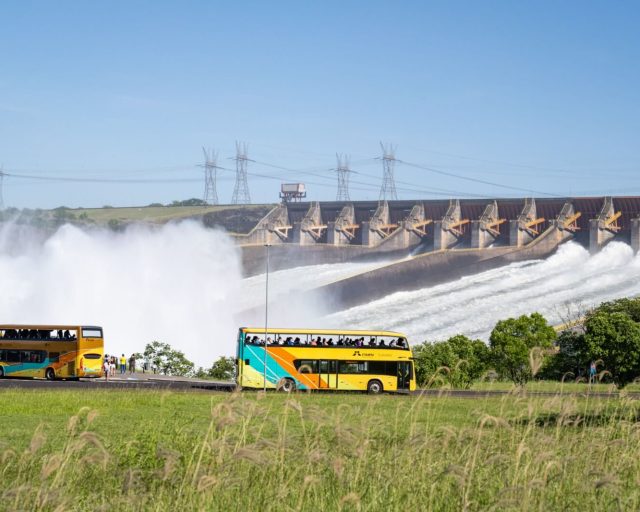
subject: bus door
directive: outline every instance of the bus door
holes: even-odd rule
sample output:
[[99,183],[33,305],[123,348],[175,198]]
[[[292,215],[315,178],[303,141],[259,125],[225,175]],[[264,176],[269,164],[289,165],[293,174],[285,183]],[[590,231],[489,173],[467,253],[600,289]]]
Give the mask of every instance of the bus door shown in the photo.
[[319,360],[318,379],[319,377],[318,386],[321,389],[336,389],[338,384],[337,373],[337,361],[327,360]]
[[397,365],[397,390],[410,390],[411,370],[411,362],[407,361],[399,361]]

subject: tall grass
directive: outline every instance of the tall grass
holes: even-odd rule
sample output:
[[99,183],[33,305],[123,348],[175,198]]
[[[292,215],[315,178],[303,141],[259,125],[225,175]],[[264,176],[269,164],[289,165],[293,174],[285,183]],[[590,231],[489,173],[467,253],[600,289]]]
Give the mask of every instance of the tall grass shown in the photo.
[[640,510],[640,427],[636,402],[624,396],[609,399],[560,394],[549,397],[528,396],[518,392],[476,400],[436,397],[341,395],[283,395],[255,393],[224,394],[110,391],[87,393],[83,391],[0,391],[3,414],[0,424],[0,510],[295,510],[532,510]]

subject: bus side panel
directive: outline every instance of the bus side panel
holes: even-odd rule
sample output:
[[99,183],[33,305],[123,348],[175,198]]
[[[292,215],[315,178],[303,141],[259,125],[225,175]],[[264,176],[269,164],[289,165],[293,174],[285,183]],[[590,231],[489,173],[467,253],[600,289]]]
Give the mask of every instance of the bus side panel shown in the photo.
[[[294,357],[284,347],[268,347],[266,371],[267,377],[266,387],[270,389],[276,388],[281,379],[290,378],[294,380],[298,389],[313,389],[317,387],[308,376],[298,374],[293,364]],[[264,364],[265,350],[263,346],[245,345],[243,352],[243,359],[239,361],[240,386],[250,388],[264,388],[264,373],[265,369]]]

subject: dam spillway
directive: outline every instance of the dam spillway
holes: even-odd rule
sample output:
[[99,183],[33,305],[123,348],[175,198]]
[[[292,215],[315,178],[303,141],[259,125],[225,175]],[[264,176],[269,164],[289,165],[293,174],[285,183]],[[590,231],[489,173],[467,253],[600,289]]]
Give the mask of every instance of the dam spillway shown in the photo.
[[236,241],[242,248],[244,269],[247,274],[259,273],[264,266],[264,245],[271,245],[271,268],[280,269],[293,266],[403,257],[410,254],[469,249],[481,251],[493,248],[508,247],[518,250],[523,249],[534,243],[550,251],[566,240],[575,240],[595,253],[612,240],[625,241],[637,252],[640,247],[640,197],[602,197],[421,200],[285,203],[275,206],[248,234],[236,236]]

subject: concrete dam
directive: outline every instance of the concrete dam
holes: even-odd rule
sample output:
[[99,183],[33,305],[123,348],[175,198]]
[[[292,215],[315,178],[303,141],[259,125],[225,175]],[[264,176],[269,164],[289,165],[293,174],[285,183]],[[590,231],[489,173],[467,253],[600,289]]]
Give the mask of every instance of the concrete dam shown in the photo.
[[276,206],[247,234],[235,238],[242,248],[243,264],[247,275],[262,273],[265,267],[265,243],[270,245],[270,269],[275,270],[307,265],[380,260],[381,266],[322,286],[309,292],[331,298],[330,310],[336,311],[368,302],[398,291],[409,291],[435,285],[519,261],[547,258],[563,243],[572,239],[595,253],[614,240],[627,243],[637,252],[640,247],[640,197],[588,197],[584,198],[552,198],[394,201],[326,202],[290,203]]

